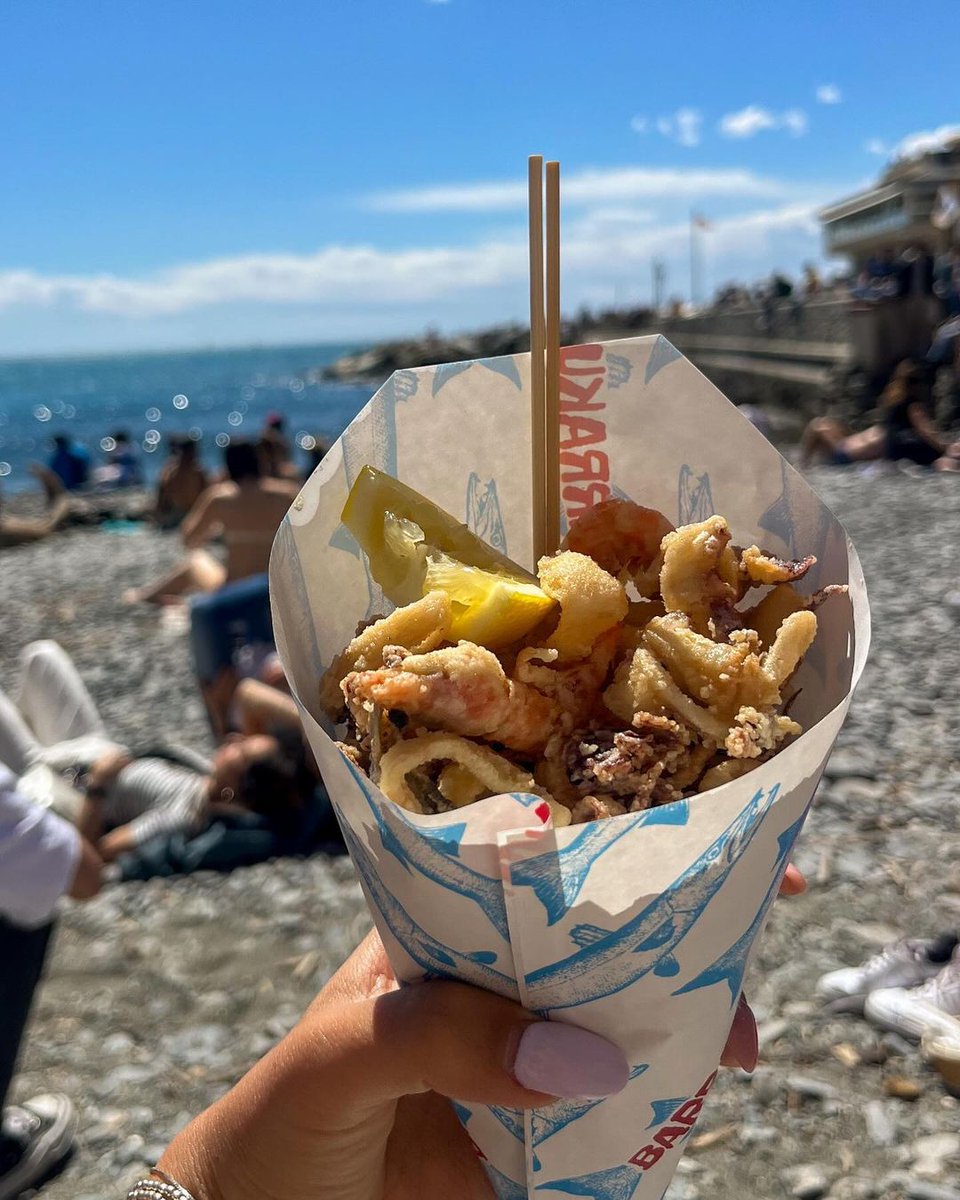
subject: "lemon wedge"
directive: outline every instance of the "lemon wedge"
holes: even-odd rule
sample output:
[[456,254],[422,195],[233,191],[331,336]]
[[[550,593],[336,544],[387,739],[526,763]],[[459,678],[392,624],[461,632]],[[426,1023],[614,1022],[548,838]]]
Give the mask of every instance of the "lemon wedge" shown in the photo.
[[536,586],[536,578],[472,532],[461,522],[407,485],[368,465],[360,470],[345,504],[341,520],[365,552],[372,576],[394,604],[405,605],[422,598],[427,556],[447,557],[460,563]]
[[525,636],[552,610],[555,602],[536,585],[477,567],[469,566],[443,555],[434,554],[427,558],[423,594],[436,590],[445,591],[452,601],[453,613],[450,640],[468,640],[491,649],[503,648]]

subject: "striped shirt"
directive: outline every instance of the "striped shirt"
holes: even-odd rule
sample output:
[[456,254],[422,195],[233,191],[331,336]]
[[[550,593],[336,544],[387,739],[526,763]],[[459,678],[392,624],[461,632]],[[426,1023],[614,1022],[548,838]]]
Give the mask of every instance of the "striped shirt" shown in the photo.
[[129,824],[137,846],[158,835],[179,832],[191,834],[202,828],[206,809],[206,778],[187,767],[158,758],[140,758],[123,768],[110,788],[104,806],[104,818],[110,828]]

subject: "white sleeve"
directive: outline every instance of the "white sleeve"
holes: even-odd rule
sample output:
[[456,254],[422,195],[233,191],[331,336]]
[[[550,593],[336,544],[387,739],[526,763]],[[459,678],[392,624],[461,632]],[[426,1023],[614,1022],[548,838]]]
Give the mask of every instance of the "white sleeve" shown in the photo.
[[0,767],[0,914],[15,924],[27,927],[39,926],[51,917],[58,899],[70,886],[80,855],[80,836],[75,828],[57,815],[17,794],[13,777],[5,768]]

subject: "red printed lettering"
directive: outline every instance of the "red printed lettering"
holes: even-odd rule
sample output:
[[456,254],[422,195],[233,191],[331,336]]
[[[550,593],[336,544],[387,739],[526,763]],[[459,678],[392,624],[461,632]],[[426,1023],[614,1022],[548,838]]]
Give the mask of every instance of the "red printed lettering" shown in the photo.
[[673,1149],[675,1145],[687,1137],[699,1116],[704,1099],[716,1078],[716,1071],[704,1083],[694,1097],[684,1100],[655,1134],[652,1142],[641,1147],[628,1161],[645,1171],[656,1165],[666,1151]]
[[664,1152],[662,1148],[654,1145],[646,1145],[639,1150],[628,1160],[642,1170],[648,1170],[654,1166],[662,1156]]
[[562,497],[570,513],[577,514],[583,509],[588,508],[610,497],[610,486],[605,483],[591,483],[584,486],[565,485],[562,490]]
[[581,482],[588,479],[605,482],[609,481],[609,460],[606,453],[598,450],[589,450],[582,453],[566,450],[559,454],[561,467],[575,468],[575,472],[561,471],[561,478],[564,484]]
[[694,1125],[699,1116],[703,1102],[702,1098],[696,1097],[687,1101],[672,1115],[671,1119],[690,1127]]
[[667,1149],[671,1149],[676,1142],[681,1140],[686,1136],[689,1131],[688,1127],[672,1125],[668,1125],[660,1129],[654,1139],[656,1143]]
[[595,361],[601,359],[603,355],[603,345],[598,343],[593,343],[561,348],[560,355],[562,370],[566,370],[571,362],[578,361]]
[[566,435],[561,437],[560,446],[561,451],[574,449],[586,445],[601,443],[605,440],[606,429],[604,423],[594,418],[578,416],[561,418],[561,424],[566,426]]
[[561,374],[559,391],[561,396],[571,397],[575,403],[565,405],[570,410],[581,410],[595,396],[602,386],[603,378],[594,378],[587,386],[582,386]]

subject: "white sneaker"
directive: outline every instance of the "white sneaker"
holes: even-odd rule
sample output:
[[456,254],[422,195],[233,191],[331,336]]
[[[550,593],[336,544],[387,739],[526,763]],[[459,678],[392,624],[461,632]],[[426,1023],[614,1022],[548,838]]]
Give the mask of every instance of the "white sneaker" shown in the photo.
[[39,1184],[62,1162],[73,1146],[77,1123],[74,1107],[66,1096],[58,1094],[42,1094],[18,1106],[11,1106],[3,1111],[0,1132],[0,1200],[15,1200],[22,1192]]
[[850,1000],[850,1007],[861,1009],[863,1001],[869,993],[881,988],[911,988],[936,976],[944,966],[943,960],[936,963],[929,961],[928,952],[932,942],[921,939],[903,939],[884,948],[881,952],[857,967],[839,969],[826,974],[818,981],[817,992],[823,1001]]
[[925,1036],[946,1038],[953,1042],[960,1042],[960,956],[956,952],[950,962],[945,965],[935,977],[912,989],[897,987],[873,991],[867,996],[864,1007],[864,1014],[871,1022],[916,1040]]

